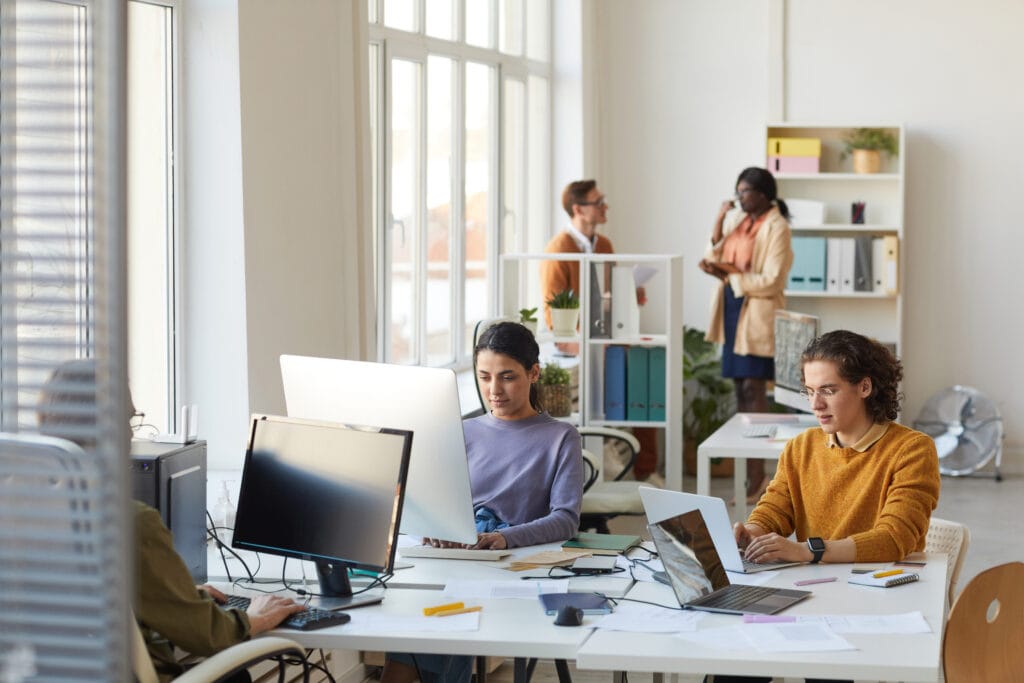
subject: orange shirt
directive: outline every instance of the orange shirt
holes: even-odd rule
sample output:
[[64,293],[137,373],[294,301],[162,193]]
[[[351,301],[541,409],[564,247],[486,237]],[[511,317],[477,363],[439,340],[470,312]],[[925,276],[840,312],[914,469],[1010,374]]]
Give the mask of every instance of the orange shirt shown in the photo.
[[740,225],[727,236],[722,246],[722,261],[731,263],[742,272],[749,272],[753,256],[755,238],[767,215],[766,211],[755,219],[748,217],[743,220]]

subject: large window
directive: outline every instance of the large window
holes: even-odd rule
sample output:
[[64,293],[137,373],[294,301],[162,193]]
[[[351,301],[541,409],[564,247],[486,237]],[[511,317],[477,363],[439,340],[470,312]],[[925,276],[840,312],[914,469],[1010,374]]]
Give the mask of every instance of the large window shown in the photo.
[[175,181],[176,10],[173,2],[147,2],[132,0],[128,5],[127,113],[128,195],[128,277],[129,377],[133,400],[138,411],[143,412],[146,423],[161,431],[174,431],[176,372],[175,253],[177,185]]
[[500,252],[539,250],[546,240],[550,200],[550,10],[550,0],[368,0],[370,24],[370,81],[377,267],[379,357],[386,362],[461,367],[468,363],[473,327],[478,320],[495,315]]

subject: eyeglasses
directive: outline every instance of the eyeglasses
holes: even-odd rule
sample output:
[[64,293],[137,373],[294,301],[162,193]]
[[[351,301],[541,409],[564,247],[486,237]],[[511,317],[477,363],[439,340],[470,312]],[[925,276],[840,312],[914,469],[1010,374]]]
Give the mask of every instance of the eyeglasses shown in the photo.
[[827,386],[816,390],[805,388],[799,392],[802,397],[808,400],[813,400],[817,396],[827,399],[832,398],[840,392],[841,387]]
[[607,207],[607,196],[603,196],[593,201],[584,201],[576,202],[576,204],[583,206],[590,206]]
[[745,188],[738,190],[734,194],[734,198],[739,199],[746,195],[755,193],[762,194],[760,191],[754,188]]

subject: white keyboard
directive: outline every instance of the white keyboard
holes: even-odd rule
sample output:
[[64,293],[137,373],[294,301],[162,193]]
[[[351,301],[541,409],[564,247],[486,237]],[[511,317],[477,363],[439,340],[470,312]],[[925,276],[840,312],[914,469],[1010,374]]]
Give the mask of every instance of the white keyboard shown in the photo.
[[748,438],[773,438],[777,432],[778,425],[769,423],[756,423],[743,426],[742,436]]
[[432,558],[489,561],[497,561],[512,554],[510,550],[481,549],[453,548],[440,548],[426,545],[410,546],[398,548],[403,558]]

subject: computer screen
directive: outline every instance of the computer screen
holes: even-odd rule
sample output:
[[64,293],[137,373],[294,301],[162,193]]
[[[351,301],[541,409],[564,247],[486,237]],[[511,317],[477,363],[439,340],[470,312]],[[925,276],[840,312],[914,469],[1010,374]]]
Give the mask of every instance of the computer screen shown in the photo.
[[819,333],[819,319],[815,316],[777,309],[774,322],[775,340],[774,364],[775,368],[775,381],[774,398],[775,402],[804,412],[811,412],[809,403],[800,393],[804,388],[801,375],[801,357],[805,348]]
[[315,562],[320,580],[320,594],[335,597],[351,596],[347,569],[356,568],[379,572],[391,572],[395,554],[413,437],[411,432],[269,416],[254,416],[243,469],[232,546]]
[[470,544],[477,540],[456,376],[453,370],[290,355],[282,355],[280,360],[287,410],[289,416],[358,424],[371,424],[414,431],[414,436],[401,532],[411,535]]

